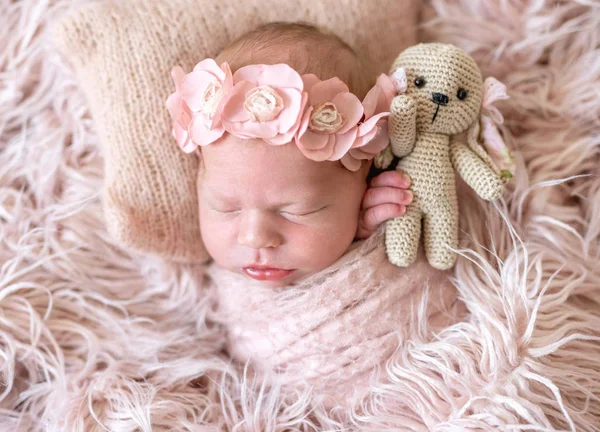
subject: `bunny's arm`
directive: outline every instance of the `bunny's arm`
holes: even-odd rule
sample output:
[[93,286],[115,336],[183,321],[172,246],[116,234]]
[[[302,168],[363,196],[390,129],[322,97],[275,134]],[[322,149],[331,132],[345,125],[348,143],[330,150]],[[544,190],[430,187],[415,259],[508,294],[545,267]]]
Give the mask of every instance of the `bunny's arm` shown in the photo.
[[413,99],[405,95],[400,95],[393,98],[390,108],[390,116],[388,122],[388,127],[393,154],[399,157],[403,157],[411,153],[414,147],[416,138],[416,104]]
[[503,183],[499,175],[469,148],[458,140],[451,140],[450,149],[451,162],[455,170],[466,183],[483,199],[488,201],[492,201],[498,198],[501,194],[503,187]]

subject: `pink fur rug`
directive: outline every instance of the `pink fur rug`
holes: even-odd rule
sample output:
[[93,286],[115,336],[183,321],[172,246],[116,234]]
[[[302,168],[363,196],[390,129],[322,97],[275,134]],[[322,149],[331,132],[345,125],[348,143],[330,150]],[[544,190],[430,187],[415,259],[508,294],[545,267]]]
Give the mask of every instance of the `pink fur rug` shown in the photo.
[[201,268],[171,265],[122,251],[107,234],[103,224],[99,193],[102,182],[102,161],[93,124],[72,73],[49,44],[48,26],[76,1],[1,0],[0,13],[0,431],[162,431],[412,430],[417,431],[565,430],[596,431],[600,428],[600,46],[600,4],[591,0],[564,1],[452,0],[434,1],[422,37],[458,44],[476,57],[484,72],[507,83],[511,97],[503,106],[509,143],[516,152],[520,171],[504,201],[495,206],[473,199],[461,215],[465,241],[453,281],[468,311],[466,319],[443,329],[432,340],[426,319],[418,323],[412,341],[380,371],[388,384],[372,383],[371,396],[348,412],[330,411],[311,402],[309,393],[286,394],[247,379],[246,372],[223,356],[224,337],[222,329],[206,320],[214,307]]

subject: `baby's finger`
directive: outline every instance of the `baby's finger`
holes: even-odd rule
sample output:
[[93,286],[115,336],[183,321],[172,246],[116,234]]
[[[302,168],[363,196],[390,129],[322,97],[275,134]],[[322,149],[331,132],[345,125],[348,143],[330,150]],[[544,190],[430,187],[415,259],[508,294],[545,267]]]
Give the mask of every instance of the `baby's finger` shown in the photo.
[[392,204],[407,205],[411,203],[413,199],[413,195],[411,191],[395,188],[397,187],[374,187],[367,190],[363,198],[362,207],[364,209],[384,204]]
[[369,185],[371,187],[379,187],[384,186],[395,187],[403,189],[409,188],[411,184],[411,180],[409,176],[402,172],[396,171],[387,171],[378,175],[372,179]]
[[362,221],[364,228],[370,231],[374,231],[380,224],[390,219],[404,215],[406,211],[406,207],[402,205],[392,204],[383,204],[368,209],[363,213]]

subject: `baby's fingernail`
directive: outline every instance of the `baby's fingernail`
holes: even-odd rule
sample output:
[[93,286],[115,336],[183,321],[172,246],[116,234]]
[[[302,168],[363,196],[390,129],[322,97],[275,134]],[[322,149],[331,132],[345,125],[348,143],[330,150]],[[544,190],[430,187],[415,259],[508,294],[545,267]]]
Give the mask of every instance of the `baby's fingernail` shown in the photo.
[[404,193],[405,199],[408,203],[412,202],[414,198],[413,193],[410,191],[405,191]]
[[401,173],[401,180],[404,185],[409,186],[411,182],[411,180],[409,176],[403,173],[402,175]]

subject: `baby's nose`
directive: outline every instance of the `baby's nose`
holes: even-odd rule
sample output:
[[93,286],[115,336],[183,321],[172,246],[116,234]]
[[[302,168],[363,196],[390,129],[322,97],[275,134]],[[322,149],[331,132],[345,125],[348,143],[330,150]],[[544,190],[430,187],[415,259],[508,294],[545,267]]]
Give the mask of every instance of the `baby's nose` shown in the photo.
[[249,248],[258,249],[270,247],[278,247],[282,242],[282,238],[270,218],[258,211],[244,213],[241,217],[238,232],[238,243]]

